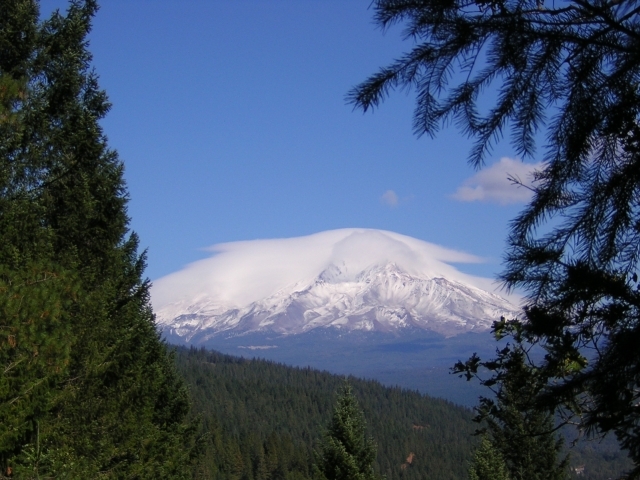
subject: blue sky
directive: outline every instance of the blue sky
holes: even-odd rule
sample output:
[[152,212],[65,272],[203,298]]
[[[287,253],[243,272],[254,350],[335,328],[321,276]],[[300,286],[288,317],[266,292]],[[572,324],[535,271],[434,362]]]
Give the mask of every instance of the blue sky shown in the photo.
[[[112,146],[125,162],[133,230],[140,234],[142,247],[148,248],[148,276],[153,280],[182,268],[185,264],[211,255],[204,248],[220,242],[301,236],[331,229],[359,227],[389,230],[486,258],[487,263],[460,265],[461,271],[490,277],[499,271],[509,220],[520,210],[519,193],[504,182],[505,174],[526,172],[517,163],[504,161],[470,180],[476,173],[465,161],[471,145],[455,128],[443,129],[436,139],[414,137],[411,124],[413,93],[397,92],[373,113],[363,114],[345,103],[345,96],[352,87],[412,46],[402,38],[401,27],[383,32],[373,24],[369,0],[189,0],[108,0],[99,11],[89,40],[95,67],[114,107],[102,124]],[[514,154],[508,143],[500,143],[486,162],[490,165]],[[67,4],[60,0],[42,1],[42,14]]]

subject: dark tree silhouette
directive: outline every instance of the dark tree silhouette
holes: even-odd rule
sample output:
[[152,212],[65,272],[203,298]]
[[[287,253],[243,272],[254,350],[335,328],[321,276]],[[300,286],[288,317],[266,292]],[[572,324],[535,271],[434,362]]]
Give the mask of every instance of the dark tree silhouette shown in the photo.
[[[385,28],[397,22],[404,25],[407,36],[416,42],[411,51],[352,90],[347,98],[365,111],[376,106],[395,88],[410,87],[418,93],[413,125],[417,134],[435,135],[443,122],[451,120],[476,143],[470,154],[470,163],[479,168],[494,144],[508,132],[516,153],[526,158],[536,155],[536,139],[544,136],[544,169],[537,173],[533,198],[512,224],[502,279],[508,288],[523,288],[529,301],[522,318],[496,324],[497,336],[516,336],[519,341],[543,348],[543,360],[534,362],[543,385],[536,396],[540,405],[563,412],[588,433],[613,431],[636,464],[634,475],[640,474],[640,298],[636,274],[640,246],[640,3],[636,0],[570,0],[563,2],[539,0],[375,0],[376,22]],[[498,94],[492,107],[484,111],[478,106],[484,92],[492,89]],[[500,351],[496,361],[506,366],[510,349]],[[468,364],[472,371],[484,362],[474,358]]]

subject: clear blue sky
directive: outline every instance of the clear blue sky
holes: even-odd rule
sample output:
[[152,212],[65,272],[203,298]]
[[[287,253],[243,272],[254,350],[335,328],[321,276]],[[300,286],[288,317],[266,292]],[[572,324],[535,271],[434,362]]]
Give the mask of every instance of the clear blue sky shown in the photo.
[[[133,229],[141,236],[141,245],[149,250],[148,276],[154,280],[208,254],[203,248],[219,242],[298,236],[335,228],[362,227],[389,230],[488,258],[486,265],[461,265],[463,271],[488,276],[498,273],[509,221],[523,205],[486,202],[463,202],[450,197],[474,172],[465,161],[471,144],[454,128],[444,129],[436,139],[414,137],[411,124],[413,93],[398,92],[371,115],[355,111],[344,100],[349,89],[411,46],[398,28],[383,33],[373,23],[369,0],[105,0],[95,20],[90,45],[97,71],[114,107],[102,124],[112,146],[125,162]],[[500,144],[487,163],[514,156],[508,144]],[[64,0],[47,0],[40,3],[43,15],[56,7],[67,8]]]

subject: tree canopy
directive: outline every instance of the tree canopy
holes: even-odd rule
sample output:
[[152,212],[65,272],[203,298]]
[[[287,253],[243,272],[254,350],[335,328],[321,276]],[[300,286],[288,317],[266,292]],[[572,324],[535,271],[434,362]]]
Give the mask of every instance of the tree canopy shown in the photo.
[[[527,359],[537,366],[543,386],[536,396],[540,403],[568,414],[587,432],[614,432],[640,470],[640,350],[640,294],[637,275],[640,235],[640,2],[629,0],[375,0],[375,19],[384,29],[398,22],[404,25],[407,37],[415,42],[410,51],[353,89],[347,98],[364,111],[379,105],[394,88],[414,87],[417,97],[413,124],[417,134],[435,135],[443,122],[452,121],[475,142],[469,158],[471,164],[480,168],[496,142],[508,135],[516,154],[524,158],[535,157],[541,143],[544,168],[536,174],[532,200],[512,222],[502,278],[508,288],[523,288],[528,298],[523,318],[498,321],[494,328],[495,335],[542,347],[543,360]],[[498,381],[504,380],[513,350],[499,350],[494,369]],[[497,93],[489,108],[481,107],[488,91]],[[467,364],[471,373],[486,364],[475,358]]]
[[58,11],[41,21],[36,0],[0,0],[0,372],[0,475],[21,478],[97,478],[186,478],[193,447],[193,426],[185,420],[189,407],[186,390],[156,330],[149,302],[149,284],[143,277],[145,254],[139,254],[137,236],[128,231],[127,194],[121,162],[116,152],[109,148],[99,122],[110,109],[105,92],[99,88],[86,40],[97,5],[94,0],[72,0],[65,14]]
[[493,445],[488,438],[482,437],[481,442],[475,453],[472,463],[469,470],[469,480],[510,480],[505,461],[499,451]]
[[[493,389],[496,395],[481,398],[475,421],[482,424],[483,442],[475,459],[497,462],[499,457],[503,461],[511,480],[564,480],[568,478],[568,455],[561,459],[564,439],[558,435],[554,423],[553,412],[536,404],[536,396],[544,384],[544,378],[539,373],[539,369],[529,364],[527,360],[531,347],[525,344],[517,344],[507,350],[498,362],[484,362],[484,366],[495,374],[493,378],[481,379],[481,383]],[[458,362],[454,370],[465,373],[469,365]],[[481,461],[478,465],[478,475],[484,468]],[[491,449],[486,449],[485,442],[490,442]]]
[[317,455],[315,471],[315,477],[319,480],[373,480],[377,478],[374,473],[372,465],[376,455],[376,444],[366,436],[366,427],[363,414],[349,384],[344,384],[340,390],[332,418],[320,446],[320,451]]

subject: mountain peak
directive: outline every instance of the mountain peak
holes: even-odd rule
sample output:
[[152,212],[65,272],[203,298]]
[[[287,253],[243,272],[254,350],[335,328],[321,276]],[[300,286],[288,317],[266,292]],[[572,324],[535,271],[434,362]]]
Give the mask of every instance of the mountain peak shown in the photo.
[[184,300],[190,301],[201,295],[207,295],[220,301],[240,308],[271,295],[277,291],[297,282],[319,278],[324,271],[324,281],[342,280],[355,280],[356,276],[367,270],[392,265],[410,275],[429,278],[441,277],[476,286],[484,290],[492,291],[496,288],[493,280],[465,274],[451,264],[480,263],[482,259],[472,255],[392,232],[380,230],[351,228],[327,231],[296,238],[245,241],[220,244],[210,247],[211,257],[192,263],[181,270],[154,281],[151,293],[155,309]]
[[393,262],[369,266],[356,273],[332,263],[314,278],[292,283],[263,298],[238,308],[224,303],[210,296],[201,296],[191,302],[183,301],[168,305],[156,311],[158,324],[168,332],[190,342],[197,338],[209,338],[220,335],[234,335],[261,332],[268,332],[284,335],[294,335],[320,328],[330,328],[346,331],[378,331],[400,333],[404,330],[417,328],[451,336],[471,331],[485,331],[502,316],[515,316],[518,312],[516,307],[503,298],[468,284],[442,277],[420,276],[408,273]]
[[501,316],[516,316],[519,310],[505,299],[488,291],[493,284],[490,280],[464,274],[452,266],[451,262],[479,262],[480,258],[392,232],[364,229],[344,229],[323,232],[305,237],[220,244],[213,247],[214,256],[190,265],[183,270],[154,282],[152,297],[159,326],[187,340],[200,336],[236,335],[252,332],[272,332],[290,336],[319,328],[346,330],[400,332],[408,328],[429,330],[450,336],[465,332],[486,330]]

